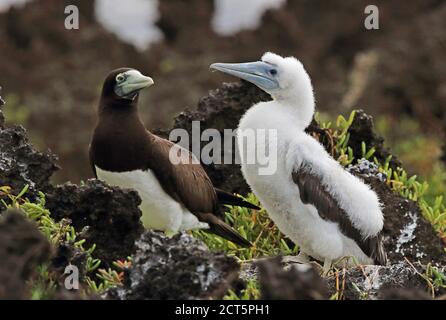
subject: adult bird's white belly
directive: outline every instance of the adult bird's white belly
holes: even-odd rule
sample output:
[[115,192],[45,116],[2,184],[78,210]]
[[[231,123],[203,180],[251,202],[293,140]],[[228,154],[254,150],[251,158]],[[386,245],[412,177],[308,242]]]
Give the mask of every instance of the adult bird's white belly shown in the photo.
[[199,221],[196,216],[191,213],[179,203],[173,199],[165,192],[157,179],[151,170],[138,170],[122,172],[112,172],[103,170],[96,166],[96,170],[98,178],[113,186],[117,186],[123,188],[133,189],[137,191],[142,201],[140,207],[142,214],[142,221],[145,228],[160,230],[170,233],[174,233],[183,230],[208,228],[208,225]]

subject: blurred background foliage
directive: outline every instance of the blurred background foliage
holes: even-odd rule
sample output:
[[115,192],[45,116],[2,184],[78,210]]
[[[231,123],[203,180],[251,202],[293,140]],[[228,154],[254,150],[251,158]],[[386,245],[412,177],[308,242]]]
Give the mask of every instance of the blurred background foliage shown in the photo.
[[[154,78],[156,85],[141,95],[141,112],[149,128],[166,128],[172,125],[173,117],[186,108],[194,108],[200,98],[210,90],[219,87],[222,81],[234,81],[224,75],[209,72],[208,65],[216,61],[244,61],[257,60],[266,51],[295,56],[303,61],[314,83],[318,109],[322,118],[333,119],[339,114],[347,115],[352,109],[361,108],[374,116],[377,131],[386,138],[386,143],[402,162],[408,172],[428,181],[431,186],[424,197],[434,202],[435,195],[445,193],[444,142],[446,122],[446,2],[434,0],[415,0],[408,2],[398,0],[374,1],[380,10],[380,30],[369,31],[364,28],[364,10],[369,1],[277,0],[189,0],[125,0],[0,0],[0,81],[7,104],[4,109],[9,124],[18,123],[26,127],[33,142],[41,149],[49,148],[59,155],[62,168],[55,177],[56,182],[71,181],[76,182],[91,177],[87,154],[90,136],[96,121],[96,106],[103,79],[110,70],[122,66],[135,67]],[[69,31],[64,28],[64,7],[69,4],[76,4],[80,11],[80,29]]]

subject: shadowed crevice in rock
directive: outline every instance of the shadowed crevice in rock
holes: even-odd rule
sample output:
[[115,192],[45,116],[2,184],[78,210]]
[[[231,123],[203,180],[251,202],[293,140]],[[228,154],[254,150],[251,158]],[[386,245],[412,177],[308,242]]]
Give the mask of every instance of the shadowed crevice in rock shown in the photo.
[[34,223],[28,220],[21,211],[13,210],[7,210],[0,217],[0,299],[30,299],[30,294],[27,285],[27,281],[36,276],[38,266],[46,261],[50,258],[52,250],[50,244]]
[[210,252],[203,242],[185,233],[178,234],[171,239],[159,233],[147,230],[136,243],[137,249],[132,261],[132,266],[126,271],[125,286],[112,289],[105,295],[110,299],[190,299],[221,299],[236,281],[238,277],[239,265],[235,259],[222,253]]
[[99,180],[92,179],[80,186],[68,183],[54,187],[46,193],[46,206],[57,221],[66,218],[71,220],[75,230],[82,231],[82,237],[87,240],[86,247],[97,244],[93,255],[107,264],[119,259],[124,259],[135,252],[135,242],[143,232],[143,227],[140,220],[141,212],[138,206],[141,201],[136,191],[111,187]]

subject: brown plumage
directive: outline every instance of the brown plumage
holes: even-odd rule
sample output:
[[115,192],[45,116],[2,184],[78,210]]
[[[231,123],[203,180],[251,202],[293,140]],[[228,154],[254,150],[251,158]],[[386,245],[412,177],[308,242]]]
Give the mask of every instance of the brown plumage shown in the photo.
[[106,171],[119,172],[150,169],[156,177],[165,192],[172,198],[183,205],[201,221],[208,223],[212,232],[242,246],[251,246],[251,243],[238,234],[235,230],[221,220],[222,216],[219,210],[219,199],[210,179],[200,164],[194,164],[191,160],[194,155],[183,149],[183,158],[179,164],[172,164],[169,158],[170,149],[175,145],[171,142],[157,136],[146,130],[139,116],[137,107],[138,101],[138,94],[131,100],[121,98],[114,93],[113,89],[116,75],[131,69],[119,69],[112,72],[105,80],[99,107],[99,120],[95,129],[89,151],[91,165],[94,172],[96,166]]
[[355,228],[348,217],[347,213],[342,209],[333,197],[324,187],[316,176],[310,173],[308,169],[304,167],[293,172],[292,175],[293,180],[299,188],[301,201],[305,204],[310,204],[314,206],[322,219],[338,223],[341,232],[346,236],[354,240],[365,254],[373,260],[376,265],[386,265],[387,259],[382,242],[382,235],[380,232],[378,235],[364,239],[359,230]]

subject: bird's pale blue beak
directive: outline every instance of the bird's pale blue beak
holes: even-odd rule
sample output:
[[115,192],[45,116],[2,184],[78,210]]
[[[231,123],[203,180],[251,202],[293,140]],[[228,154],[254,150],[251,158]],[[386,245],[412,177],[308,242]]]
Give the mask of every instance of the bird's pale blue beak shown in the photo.
[[270,91],[280,88],[279,83],[277,79],[277,72],[276,68],[272,65],[261,61],[256,62],[240,63],[215,63],[210,66],[211,69],[217,70],[234,76],[250,82],[254,84],[260,88],[266,91]]

